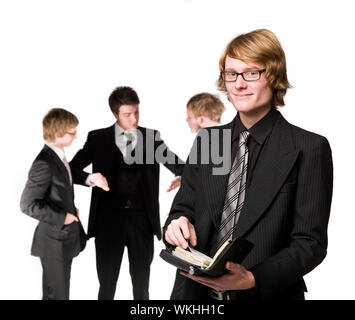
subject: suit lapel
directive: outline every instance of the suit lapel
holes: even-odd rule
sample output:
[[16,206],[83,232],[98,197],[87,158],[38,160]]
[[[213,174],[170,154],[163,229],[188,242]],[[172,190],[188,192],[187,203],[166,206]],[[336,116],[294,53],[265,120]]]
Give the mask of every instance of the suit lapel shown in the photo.
[[61,195],[62,208],[67,212],[71,212],[75,213],[76,212],[76,208],[74,202],[74,186],[70,184],[70,180],[68,171],[61,159],[58,156],[51,148],[46,145],[45,145],[43,149],[51,158],[56,165],[58,166],[62,173],[58,177],[57,175],[57,179],[61,179],[63,177],[68,186],[68,190],[70,190],[67,196]]
[[61,170],[62,171],[66,181],[70,187],[70,181],[69,174],[67,169],[62,161],[54,151],[46,145],[45,145],[43,149],[45,151],[50,155],[53,160]]
[[258,220],[264,213],[273,200],[277,195],[282,186],[294,165],[298,156],[299,151],[294,148],[292,139],[290,126],[282,116],[280,115],[260,155],[253,176],[253,180],[247,192],[247,196],[239,219],[236,231],[236,237],[242,237]]
[[107,152],[109,155],[106,156],[107,159],[106,159],[109,164],[110,162],[110,169],[114,169],[114,168],[117,164],[118,163],[123,161],[123,156],[119,148],[116,144],[115,129],[115,125],[112,125],[106,129],[107,131],[106,130],[107,137],[103,140],[105,144],[105,153]]
[[[216,229],[219,227],[221,217],[221,213],[223,209],[224,202],[226,190],[228,182],[230,168],[231,162],[231,149],[230,147],[224,155],[224,159],[228,159],[229,162],[227,172],[226,174],[214,175],[212,170],[217,166],[212,163],[211,158],[209,159],[210,163],[209,165],[202,165],[201,167],[204,172],[202,173],[205,193],[206,193],[206,201],[208,202],[209,212],[211,218]],[[218,128],[220,129],[219,134],[219,154],[222,154],[223,144],[224,134],[223,136],[224,130],[233,130],[233,120],[232,122]],[[209,152],[211,155],[211,136],[210,134],[209,145]],[[231,140],[228,144],[231,145]]]
[[[137,152],[138,148],[142,148],[143,162],[146,163],[146,147],[147,141],[146,143],[147,135],[147,129],[142,127],[138,127],[137,129],[141,134],[138,133],[137,136],[138,141],[134,150],[134,152]],[[153,143],[151,147],[153,148],[153,152],[155,151],[154,142],[155,141],[154,138],[156,137],[152,136],[154,137],[149,137],[149,139],[153,138]]]
[[118,146],[116,144],[115,129],[115,125],[112,125],[106,129],[107,138],[104,139],[104,141],[108,149],[106,150],[113,150],[117,149],[119,150]]

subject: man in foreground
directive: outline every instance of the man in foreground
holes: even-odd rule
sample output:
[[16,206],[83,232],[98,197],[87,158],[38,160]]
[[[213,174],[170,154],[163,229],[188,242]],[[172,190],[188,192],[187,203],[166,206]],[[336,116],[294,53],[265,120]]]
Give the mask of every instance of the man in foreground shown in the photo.
[[[234,120],[227,125],[205,130],[210,136],[218,130],[219,142],[229,137],[230,150],[222,155],[230,160],[231,168],[228,174],[216,174],[214,163],[201,163],[201,157],[206,158],[204,153],[220,147],[211,145],[209,149],[197,149],[197,157],[190,155],[183,174],[180,188],[174,200],[173,206],[164,228],[166,244],[187,248],[188,241],[200,251],[211,257],[225,240],[241,237],[253,242],[254,248],[241,264],[226,262],[228,272],[219,277],[195,276],[178,271],[171,299],[230,299],[234,300],[303,299],[306,289],[303,276],[320,264],[326,255],[327,243],[327,227],[331,205],[333,174],[331,150],[326,138],[289,124],[276,108],[285,104],[283,99],[289,86],[287,78],[285,54],[276,36],[268,30],[262,29],[238,36],[230,42],[220,60],[220,75],[218,86],[220,90],[227,93],[229,101],[233,104],[238,113]],[[197,136],[196,143],[206,134]],[[198,160],[191,162],[192,157]]]

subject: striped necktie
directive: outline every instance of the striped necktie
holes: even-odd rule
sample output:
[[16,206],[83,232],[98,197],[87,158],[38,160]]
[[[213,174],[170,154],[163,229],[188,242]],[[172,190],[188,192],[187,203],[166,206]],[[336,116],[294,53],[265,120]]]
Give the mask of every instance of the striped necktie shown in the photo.
[[217,243],[216,248],[218,249],[227,239],[232,239],[234,230],[235,230],[244,202],[245,196],[246,180],[247,174],[248,152],[247,141],[250,134],[247,130],[240,133],[239,140],[239,148],[235,158],[230,172],[222,216],[220,226],[218,232]]

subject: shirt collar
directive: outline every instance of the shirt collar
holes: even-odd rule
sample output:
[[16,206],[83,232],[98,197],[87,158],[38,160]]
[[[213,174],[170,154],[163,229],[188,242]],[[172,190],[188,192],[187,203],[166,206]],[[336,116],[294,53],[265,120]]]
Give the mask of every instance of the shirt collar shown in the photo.
[[63,161],[64,157],[65,157],[65,153],[64,150],[57,147],[53,144],[48,142],[45,142],[45,146],[46,145],[56,153],[59,158]]
[[233,141],[239,137],[240,133],[246,130],[250,133],[251,137],[255,139],[258,144],[263,144],[268,135],[269,135],[276,120],[280,114],[275,108],[271,108],[271,110],[260,120],[250,128],[247,130],[243,124],[240,119],[239,114],[236,117],[234,121],[234,127],[233,131],[232,140]]
[[115,127],[115,131],[116,137],[118,137],[123,134],[127,132],[128,133],[132,133],[134,136],[136,133],[137,129],[127,130],[125,130],[116,122],[114,126]]

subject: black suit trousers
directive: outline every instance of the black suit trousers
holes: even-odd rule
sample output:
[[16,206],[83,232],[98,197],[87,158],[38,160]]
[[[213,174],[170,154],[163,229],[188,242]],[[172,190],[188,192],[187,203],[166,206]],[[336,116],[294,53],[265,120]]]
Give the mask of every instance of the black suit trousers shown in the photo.
[[97,269],[100,286],[98,300],[113,300],[115,295],[117,282],[119,274],[124,248],[127,246],[129,262],[129,267],[133,289],[133,296],[135,300],[149,300],[149,285],[150,267],[153,257],[154,252],[153,239],[153,230],[144,211],[136,211],[132,209],[124,212],[118,210],[115,212],[110,209],[101,214],[97,226],[97,234],[95,240]]
[[71,271],[72,259],[62,260],[47,258],[41,258],[41,262],[43,270],[42,284],[43,288],[43,300],[69,300],[70,277]]

